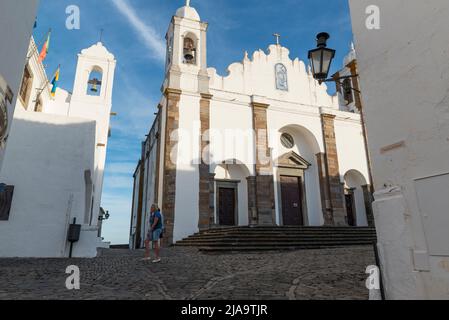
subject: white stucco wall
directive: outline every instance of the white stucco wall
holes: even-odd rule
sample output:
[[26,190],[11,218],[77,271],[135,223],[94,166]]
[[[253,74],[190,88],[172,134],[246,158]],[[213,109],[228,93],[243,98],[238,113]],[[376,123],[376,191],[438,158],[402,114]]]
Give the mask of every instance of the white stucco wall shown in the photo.
[[[10,137],[10,144],[5,159],[1,180],[15,187],[9,221],[0,221],[0,257],[61,257],[69,255],[66,241],[68,224],[76,217],[78,223],[83,223],[85,212],[85,170],[94,170],[95,122],[82,119],[76,119],[17,110]],[[82,241],[74,246],[74,255],[96,256],[96,247],[90,243],[90,247],[83,244],[86,239],[81,235]],[[85,231],[89,237],[93,234]],[[84,230],[89,229],[85,225]]]
[[[373,207],[378,235],[378,240],[387,297],[391,299],[449,299],[449,218],[448,213],[449,159],[449,53],[446,40],[449,27],[449,2],[444,0],[420,1],[350,0],[351,13],[365,108],[369,147],[372,157],[374,184],[377,190]],[[366,8],[370,5],[376,5],[380,11],[380,30],[369,30],[366,26]]]
[[[74,256],[93,257],[97,255],[97,247],[109,246],[98,238],[98,222],[108,138],[115,64],[114,56],[100,43],[82,51],[79,56],[74,89],[75,95],[70,94],[65,90],[58,87],[55,98],[50,96],[51,84],[46,72],[42,63],[38,62],[38,51],[33,39],[29,40],[29,59],[28,63],[33,79],[29,101],[17,101],[13,124],[15,137],[10,137],[12,153],[8,157],[8,172],[2,172],[3,182],[15,186],[19,193],[14,195],[10,218],[24,219],[34,213],[45,216],[46,220],[34,229],[23,223],[14,223],[15,220],[6,221],[11,233],[21,235],[26,231],[33,239],[44,238],[40,241],[36,241],[32,249],[18,245],[14,245],[6,251],[0,254],[4,256],[59,257],[66,255],[65,240],[67,229],[67,218],[62,212],[66,212],[68,206],[77,213],[72,215],[77,217],[77,223],[83,224],[81,239],[74,247]],[[100,96],[96,97],[86,95],[87,89],[87,80],[92,67],[102,66],[103,74]],[[35,112],[35,102],[38,97],[38,88],[44,88],[39,97],[42,102],[42,112]],[[48,190],[43,187],[44,194],[38,198],[34,196],[34,189],[38,186],[52,185]],[[77,180],[73,180],[69,174],[78,174],[81,170],[82,190]],[[86,186],[84,170],[90,171],[90,188]],[[19,157],[27,157],[28,171],[20,170],[24,160]],[[53,196],[58,197],[58,201],[52,201],[52,188],[57,188],[60,192],[53,192]],[[67,199],[65,194],[60,193],[74,190]],[[47,234],[64,234],[51,237],[46,237]],[[27,183],[27,174],[34,183]],[[22,205],[13,204],[22,200]],[[66,201],[64,210],[61,201]],[[60,173],[63,169],[69,173]],[[80,161],[79,157],[88,158]],[[75,131],[78,126],[81,132]],[[68,151],[69,147],[76,149]],[[55,247],[62,247],[56,251]],[[83,171],[80,166],[86,167]],[[30,220],[35,223],[40,221]],[[53,240],[53,245],[48,245]]]
[[[7,105],[9,128],[11,128],[11,123],[16,103],[18,97],[30,39],[32,33],[39,1],[37,0],[22,1],[10,0],[2,0],[0,3],[0,44],[0,74],[4,79],[12,91],[14,95],[12,103]],[[6,149],[0,148],[0,170],[4,154]]]
[[200,97],[186,94],[182,94],[179,104],[179,130],[177,135],[178,141],[176,163],[177,166],[176,183],[175,215],[173,236],[175,241],[180,240],[198,231],[198,222],[199,216],[198,212],[199,196],[199,168],[198,166],[200,154],[200,130],[199,105]]

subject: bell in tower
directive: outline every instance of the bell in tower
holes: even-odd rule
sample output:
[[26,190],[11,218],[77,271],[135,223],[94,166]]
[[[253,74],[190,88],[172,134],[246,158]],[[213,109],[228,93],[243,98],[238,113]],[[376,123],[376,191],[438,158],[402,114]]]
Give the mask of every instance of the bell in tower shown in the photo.
[[185,63],[190,64],[196,64],[196,49],[194,39],[193,41],[190,37],[186,37],[184,40],[184,49],[183,51],[184,55]]

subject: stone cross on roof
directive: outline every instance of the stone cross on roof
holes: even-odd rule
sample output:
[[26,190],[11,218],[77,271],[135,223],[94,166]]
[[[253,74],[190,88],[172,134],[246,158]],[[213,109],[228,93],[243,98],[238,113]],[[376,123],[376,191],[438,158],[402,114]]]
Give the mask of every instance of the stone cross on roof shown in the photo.
[[279,45],[280,45],[280,43],[279,38],[280,40],[281,35],[277,33],[275,33],[272,35],[276,37],[276,44]]
[[186,0],[186,6],[189,7],[190,7],[190,0]]

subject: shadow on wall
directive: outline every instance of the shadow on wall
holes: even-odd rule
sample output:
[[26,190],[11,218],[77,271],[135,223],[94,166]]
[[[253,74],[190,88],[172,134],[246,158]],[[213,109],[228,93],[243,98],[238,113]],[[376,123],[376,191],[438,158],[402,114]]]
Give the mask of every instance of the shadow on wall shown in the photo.
[[[67,225],[76,217],[78,223],[83,223],[86,219],[86,202],[87,183],[85,175],[86,170],[94,173],[95,132],[96,122],[83,119],[76,119],[45,114],[28,113],[19,115],[14,120],[6,152],[2,174],[0,181],[14,187],[14,192],[9,219],[5,221],[0,221],[0,256],[61,257],[66,251]],[[92,218],[94,225],[98,224],[96,220]]]

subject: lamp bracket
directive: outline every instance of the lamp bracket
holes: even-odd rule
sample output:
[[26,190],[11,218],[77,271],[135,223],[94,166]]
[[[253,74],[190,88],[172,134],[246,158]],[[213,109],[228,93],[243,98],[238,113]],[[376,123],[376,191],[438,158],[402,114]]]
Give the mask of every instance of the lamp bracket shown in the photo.
[[[320,84],[324,82],[337,82],[341,85],[343,84],[339,81],[342,80],[346,79],[355,78],[359,76],[360,75],[350,75],[348,76],[336,77],[324,80],[319,80],[319,82]],[[360,94],[361,94],[361,91],[352,87],[351,88],[352,90]]]

